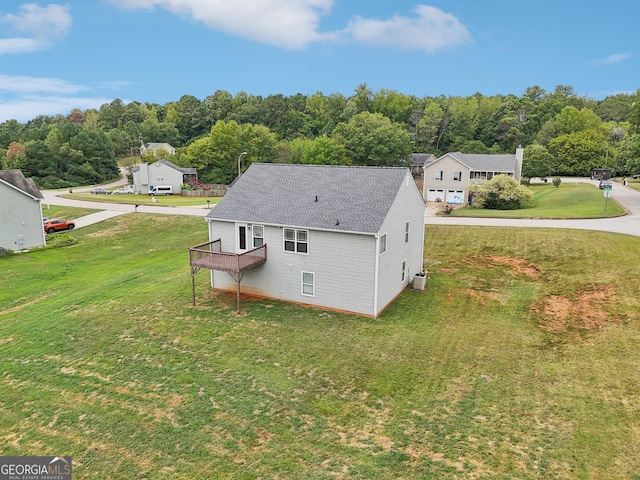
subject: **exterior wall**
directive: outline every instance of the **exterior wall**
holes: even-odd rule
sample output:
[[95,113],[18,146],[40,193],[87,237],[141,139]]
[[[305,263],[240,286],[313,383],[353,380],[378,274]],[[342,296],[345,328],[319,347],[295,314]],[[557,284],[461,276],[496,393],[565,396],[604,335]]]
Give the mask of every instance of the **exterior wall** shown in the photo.
[[172,185],[174,194],[180,194],[183,181],[183,173],[162,163],[157,162],[152,164],[140,163],[139,170],[133,173],[133,181],[135,190],[140,193],[144,194],[148,193],[149,188],[152,184],[153,186],[164,185]]
[[[413,179],[408,174],[408,180],[400,190],[386,218],[379,235],[386,234],[387,248],[385,253],[379,255],[379,271],[377,309],[378,314],[402,292],[411,281],[416,273],[422,272],[424,251],[424,219],[425,209],[423,201]],[[408,242],[405,242],[405,234],[406,222],[409,222],[409,229]],[[404,280],[402,276],[402,264],[406,260]]]
[[41,202],[3,183],[0,183],[0,226],[0,247],[16,251],[45,245],[45,234],[43,228]]
[[[429,191],[434,189],[444,191],[444,197],[440,200],[449,203],[459,203],[454,200],[452,192],[458,192],[462,191],[462,203],[465,202],[468,196],[469,174],[469,168],[462,164],[449,155],[445,155],[438,160],[425,167],[423,192],[425,200],[433,201],[436,198],[429,198]],[[435,180],[435,172],[443,171],[442,180]],[[462,172],[461,176],[461,180],[454,180],[454,172]],[[457,197],[461,194],[454,194]]]
[[[309,230],[308,254],[295,253],[284,251],[283,228],[275,226],[264,226],[264,240],[267,245],[267,261],[264,265],[245,271],[241,284],[241,292],[284,300],[370,315],[375,315],[374,305],[376,238],[372,235],[362,235],[325,231]],[[235,251],[236,241],[236,224],[229,222],[219,222],[213,221],[209,223],[210,240],[221,238],[223,251]],[[212,271],[212,287],[235,292],[237,284],[227,272]],[[315,280],[315,291],[313,296],[302,295],[302,272],[314,273]]]

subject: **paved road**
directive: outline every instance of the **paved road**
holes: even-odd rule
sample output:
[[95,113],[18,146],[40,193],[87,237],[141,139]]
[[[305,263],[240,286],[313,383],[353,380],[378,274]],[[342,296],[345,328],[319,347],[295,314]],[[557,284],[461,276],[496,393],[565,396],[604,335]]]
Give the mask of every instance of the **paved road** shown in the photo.
[[[640,236],[640,192],[630,187],[615,182],[610,200],[614,199],[628,211],[627,215],[615,218],[597,219],[569,219],[561,220],[539,219],[513,219],[436,216],[433,210],[429,209],[425,217],[425,224],[440,225],[498,226],[525,227],[563,228],[605,231]],[[43,191],[45,214],[47,204],[91,208],[98,209],[102,211],[75,219],[77,229],[116,216],[134,212],[136,208],[132,205],[102,202],[84,201],[68,199],[58,196],[66,191]],[[198,207],[167,207],[155,205],[140,205],[136,212],[159,214],[187,215],[204,217],[209,211],[206,206]],[[587,182],[597,184],[597,182],[582,178],[563,178],[563,183],[578,182]],[[108,185],[108,187],[125,184],[127,180],[123,179]],[[75,191],[88,190],[89,187]]]
[[[144,213],[201,216],[204,217],[209,211],[206,205],[199,207],[178,207],[155,205],[140,205],[136,208],[134,205],[95,201],[85,201],[65,198],[58,195],[67,193],[67,190],[44,190],[42,192],[44,199],[42,200],[43,208],[43,213],[46,217],[46,210],[48,205],[53,205],[88,208],[100,210],[100,211],[75,219],[76,228],[81,228],[111,218],[121,215],[137,212]],[[100,187],[109,188],[126,185],[127,180],[123,171],[123,177],[117,181]],[[89,191],[92,187],[75,188],[73,192],[84,192]],[[158,200],[161,204],[162,199]]]
[[[609,200],[613,199],[623,206],[629,213],[620,217],[596,219],[566,219],[562,220],[540,219],[511,219],[435,216],[434,211],[429,211],[425,217],[425,224],[442,225],[500,226],[525,227],[566,228],[573,229],[596,230],[640,236],[640,192],[628,186],[624,186],[620,183],[615,183]],[[597,184],[597,182],[580,178],[563,178],[563,183],[580,182],[587,182]]]

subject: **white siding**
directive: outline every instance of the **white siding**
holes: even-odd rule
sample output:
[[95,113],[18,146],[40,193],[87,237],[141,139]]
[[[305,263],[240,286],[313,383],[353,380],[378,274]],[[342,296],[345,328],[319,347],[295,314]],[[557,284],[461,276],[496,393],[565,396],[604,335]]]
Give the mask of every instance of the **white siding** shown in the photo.
[[133,181],[136,191],[143,194],[147,194],[151,185],[155,186],[162,185],[172,185],[174,194],[180,194],[183,181],[183,173],[161,162],[156,162],[152,164],[141,163],[138,170],[133,173]]
[[[379,233],[387,233],[387,251],[380,256],[378,291],[378,313],[382,311],[408,284],[416,273],[421,273],[423,266],[424,244],[424,204],[415,183],[412,181],[400,190]],[[405,242],[405,227],[407,220],[410,224],[409,235],[409,242]],[[407,274],[402,282],[402,263],[406,259]]]
[[[0,183],[0,226],[0,247],[11,250],[26,249],[45,245],[45,237],[42,220],[41,202],[3,183]],[[20,245],[21,238],[24,243]]]
[[[374,315],[374,295],[375,251],[376,245],[375,236],[323,231],[309,230],[308,254],[285,252],[283,246],[283,227],[264,226],[264,239],[267,246],[267,262],[259,267],[246,271],[241,283],[241,292],[273,298],[370,315]],[[210,239],[221,238],[223,251],[235,252],[235,224],[228,222],[210,222]],[[227,272],[213,272],[212,287],[227,290],[236,290],[236,283]],[[302,271],[315,274],[315,287],[314,296],[303,295],[301,289],[301,275]]]
[[[424,180],[424,191],[427,192],[432,189],[448,191],[462,191],[463,204],[468,194],[469,176],[469,169],[452,157],[448,155],[444,156],[432,163],[425,169]],[[442,171],[442,180],[435,180],[435,172]],[[455,172],[461,172],[461,180],[454,180],[454,176]],[[449,202],[448,196],[442,196],[441,200]]]

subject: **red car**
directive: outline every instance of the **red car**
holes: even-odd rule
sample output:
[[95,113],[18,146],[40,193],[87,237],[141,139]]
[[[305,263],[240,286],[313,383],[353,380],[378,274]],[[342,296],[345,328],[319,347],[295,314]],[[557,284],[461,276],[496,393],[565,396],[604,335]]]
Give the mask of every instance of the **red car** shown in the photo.
[[75,223],[71,221],[68,221],[60,219],[50,219],[44,223],[44,231],[49,234],[65,230],[71,230],[75,227]]

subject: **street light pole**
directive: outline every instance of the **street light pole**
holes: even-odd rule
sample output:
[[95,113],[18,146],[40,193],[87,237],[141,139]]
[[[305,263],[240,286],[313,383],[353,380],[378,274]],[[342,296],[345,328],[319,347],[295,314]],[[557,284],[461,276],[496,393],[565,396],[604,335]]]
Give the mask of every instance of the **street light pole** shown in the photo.
[[247,152],[241,152],[238,158],[238,179],[241,175],[241,160],[243,156],[247,154]]

